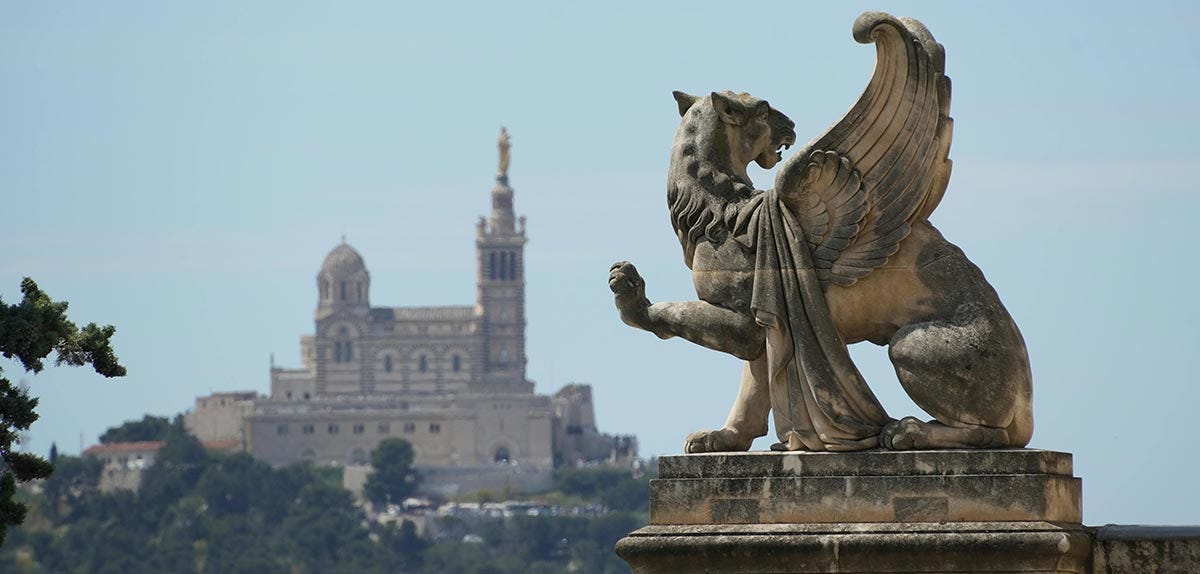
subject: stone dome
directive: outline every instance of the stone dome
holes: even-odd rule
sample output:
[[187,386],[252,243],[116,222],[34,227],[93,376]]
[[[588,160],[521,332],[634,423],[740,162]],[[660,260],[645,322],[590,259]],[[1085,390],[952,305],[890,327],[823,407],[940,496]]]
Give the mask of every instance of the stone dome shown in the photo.
[[319,275],[339,277],[346,277],[366,270],[364,259],[353,247],[343,241],[328,254],[324,260]]

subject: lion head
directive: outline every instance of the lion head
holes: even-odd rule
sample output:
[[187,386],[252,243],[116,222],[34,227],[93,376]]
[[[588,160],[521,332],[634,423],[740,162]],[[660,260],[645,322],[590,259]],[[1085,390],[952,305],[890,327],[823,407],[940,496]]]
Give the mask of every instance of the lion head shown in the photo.
[[754,195],[753,184],[745,171],[751,161],[766,169],[774,167],[782,158],[782,151],[795,143],[794,123],[784,114],[772,108],[767,101],[756,98],[746,93],[712,92],[709,96],[699,97],[676,91],[674,95],[682,120],[673,146],[668,191],[668,201],[674,226],[685,252],[685,259],[689,267],[696,243],[703,238],[715,244],[740,231],[734,228],[740,207]]

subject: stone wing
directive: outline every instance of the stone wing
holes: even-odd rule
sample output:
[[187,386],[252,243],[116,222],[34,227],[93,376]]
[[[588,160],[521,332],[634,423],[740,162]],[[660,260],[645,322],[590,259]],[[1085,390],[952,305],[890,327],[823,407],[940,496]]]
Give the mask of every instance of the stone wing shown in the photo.
[[859,43],[876,43],[877,62],[873,77],[860,99],[838,123],[786,161],[777,175],[776,190],[801,223],[822,283],[848,286],[886,263],[909,233],[913,223],[928,217],[939,203],[948,184],[952,163],[948,158],[952,132],[952,119],[948,116],[950,103],[950,79],[944,75],[945,51],[919,21],[867,11],[854,22],[853,35]]

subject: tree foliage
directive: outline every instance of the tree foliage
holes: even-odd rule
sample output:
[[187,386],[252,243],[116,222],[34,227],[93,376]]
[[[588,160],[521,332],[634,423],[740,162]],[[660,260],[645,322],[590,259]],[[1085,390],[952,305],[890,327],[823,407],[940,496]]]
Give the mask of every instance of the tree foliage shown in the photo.
[[555,471],[555,479],[558,490],[566,494],[585,499],[597,500],[609,509],[627,511],[648,511],[648,476],[638,479],[632,477],[630,470],[611,467],[598,468],[560,468]]
[[[21,283],[22,301],[11,306],[0,300],[0,356],[19,362],[27,372],[37,373],[44,369],[44,360],[53,353],[56,365],[80,366],[90,364],[96,372],[106,377],[125,376],[126,370],[119,362],[109,342],[116,329],[111,326],[100,327],[92,322],[80,329],[66,317],[67,303],[54,301],[40,289],[32,279],[26,277]],[[13,450],[19,443],[19,433],[28,429],[39,418],[35,411],[38,401],[20,387],[0,375],[0,459],[3,463],[0,473],[0,544],[2,544],[10,525],[20,524],[28,508],[14,500],[17,483],[49,476],[53,470],[51,463],[36,455]]]
[[60,518],[64,510],[75,507],[80,499],[98,486],[102,470],[103,463],[100,459],[88,457],[59,456],[56,460],[53,474],[43,482],[44,501],[48,516],[53,519]]
[[[629,568],[612,551],[617,540],[645,523],[644,512],[611,511],[577,515],[510,516],[455,522],[462,528],[447,528],[444,522],[455,518],[425,517],[425,539],[411,520],[382,524],[371,520],[340,485],[330,484],[323,469],[306,464],[275,468],[244,453],[226,455],[207,453],[174,426],[166,444],[144,477],[140,492],[86,490],[62,505],[62,513],[51,520],[37,514],[14,532],[9,546],[0,550],[0,572],[105,572],[131,574],[178,572],[213,574],[541,574],[568,572],[575,574],[628,574]],[[584,501],[595,505],[606,480],[641,482],[626,470],[584,469],[559,475],[558,489],[592,489],[593,495]]]
[[413,467],[414,453],[411,444],[400,438],[389,438],[381,441],[371,454],[371,463],[374,470],[364,486],[364,496],[377,508],[383,508],[389,503],[401,503],[414,492],[419,483],[419,475]]
[[166,417],[146,415],[139,421],[127,421],[119,426],[110,428],[100,435],[99,442],[105,444],[121,442],[160,441],[165,440],[171,428],[171,421]]

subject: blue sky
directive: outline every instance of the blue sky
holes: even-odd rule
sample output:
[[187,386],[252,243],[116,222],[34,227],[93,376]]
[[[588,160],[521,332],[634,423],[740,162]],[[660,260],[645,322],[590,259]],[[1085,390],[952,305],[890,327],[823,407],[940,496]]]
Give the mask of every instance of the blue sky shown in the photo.
[[[22,276],[32,276],[54,297],[69,300],[73,319],[116,324],[116,348],[131,374],[107,381],[83,369],[52,369],[28,380],[42,407],[26,447],[73,452],[122,420],[186,410],[198,394],[231,389],[268,390],[268,358],[298,366],[298,336],[312,331],[316,269],[343,232],[368,261],[375,305],[467,304],[473,302],[473,222],[488,209],[499,125],[513,133],[512,179],[518,212],[528,215],[528,372],[543,393],[577,380],[595,385],[599,424],[606,431],[638,434],[644,454],[678,453],[687,432],[722,424],[741,372],[737,361],[680,341],[660,341],[617,321],[606,284],[608,265],[629,258],[644,272],[652,301],[695,298],[664,207],[665,172],[677,116],[669,91],[748,90],[791,116],[801,141],[818,134],[853,103],[869,79],[875,50],[852,41],[849,25],[862,10],[880,8],[924,21],[947,50],[947,69],[954,82],[955,170],[947,195],[931,220],[983,269],[1022,328],[1034,363],[1036,447],[1071,452],[1084,482],[1086,523],[1200,523],[1193,415],[1200,398],[1192,359],[1200,339],[1196,242],[1188,235],[1200,200],[1191,172],[1198,163],[1200,51],[1194,3],[1040,2],[851,2],[765,4],[753,9],[728,3],[399,3],[215,2],[3,3],[0,13],[0,196],[6,232],[0,235],[0,296],[13,301]],[[862,370],[893,417],[917,413],[895,381],[882,348],[853,348]],[[755,171],[756,184],[769,187],[773,175]]]

